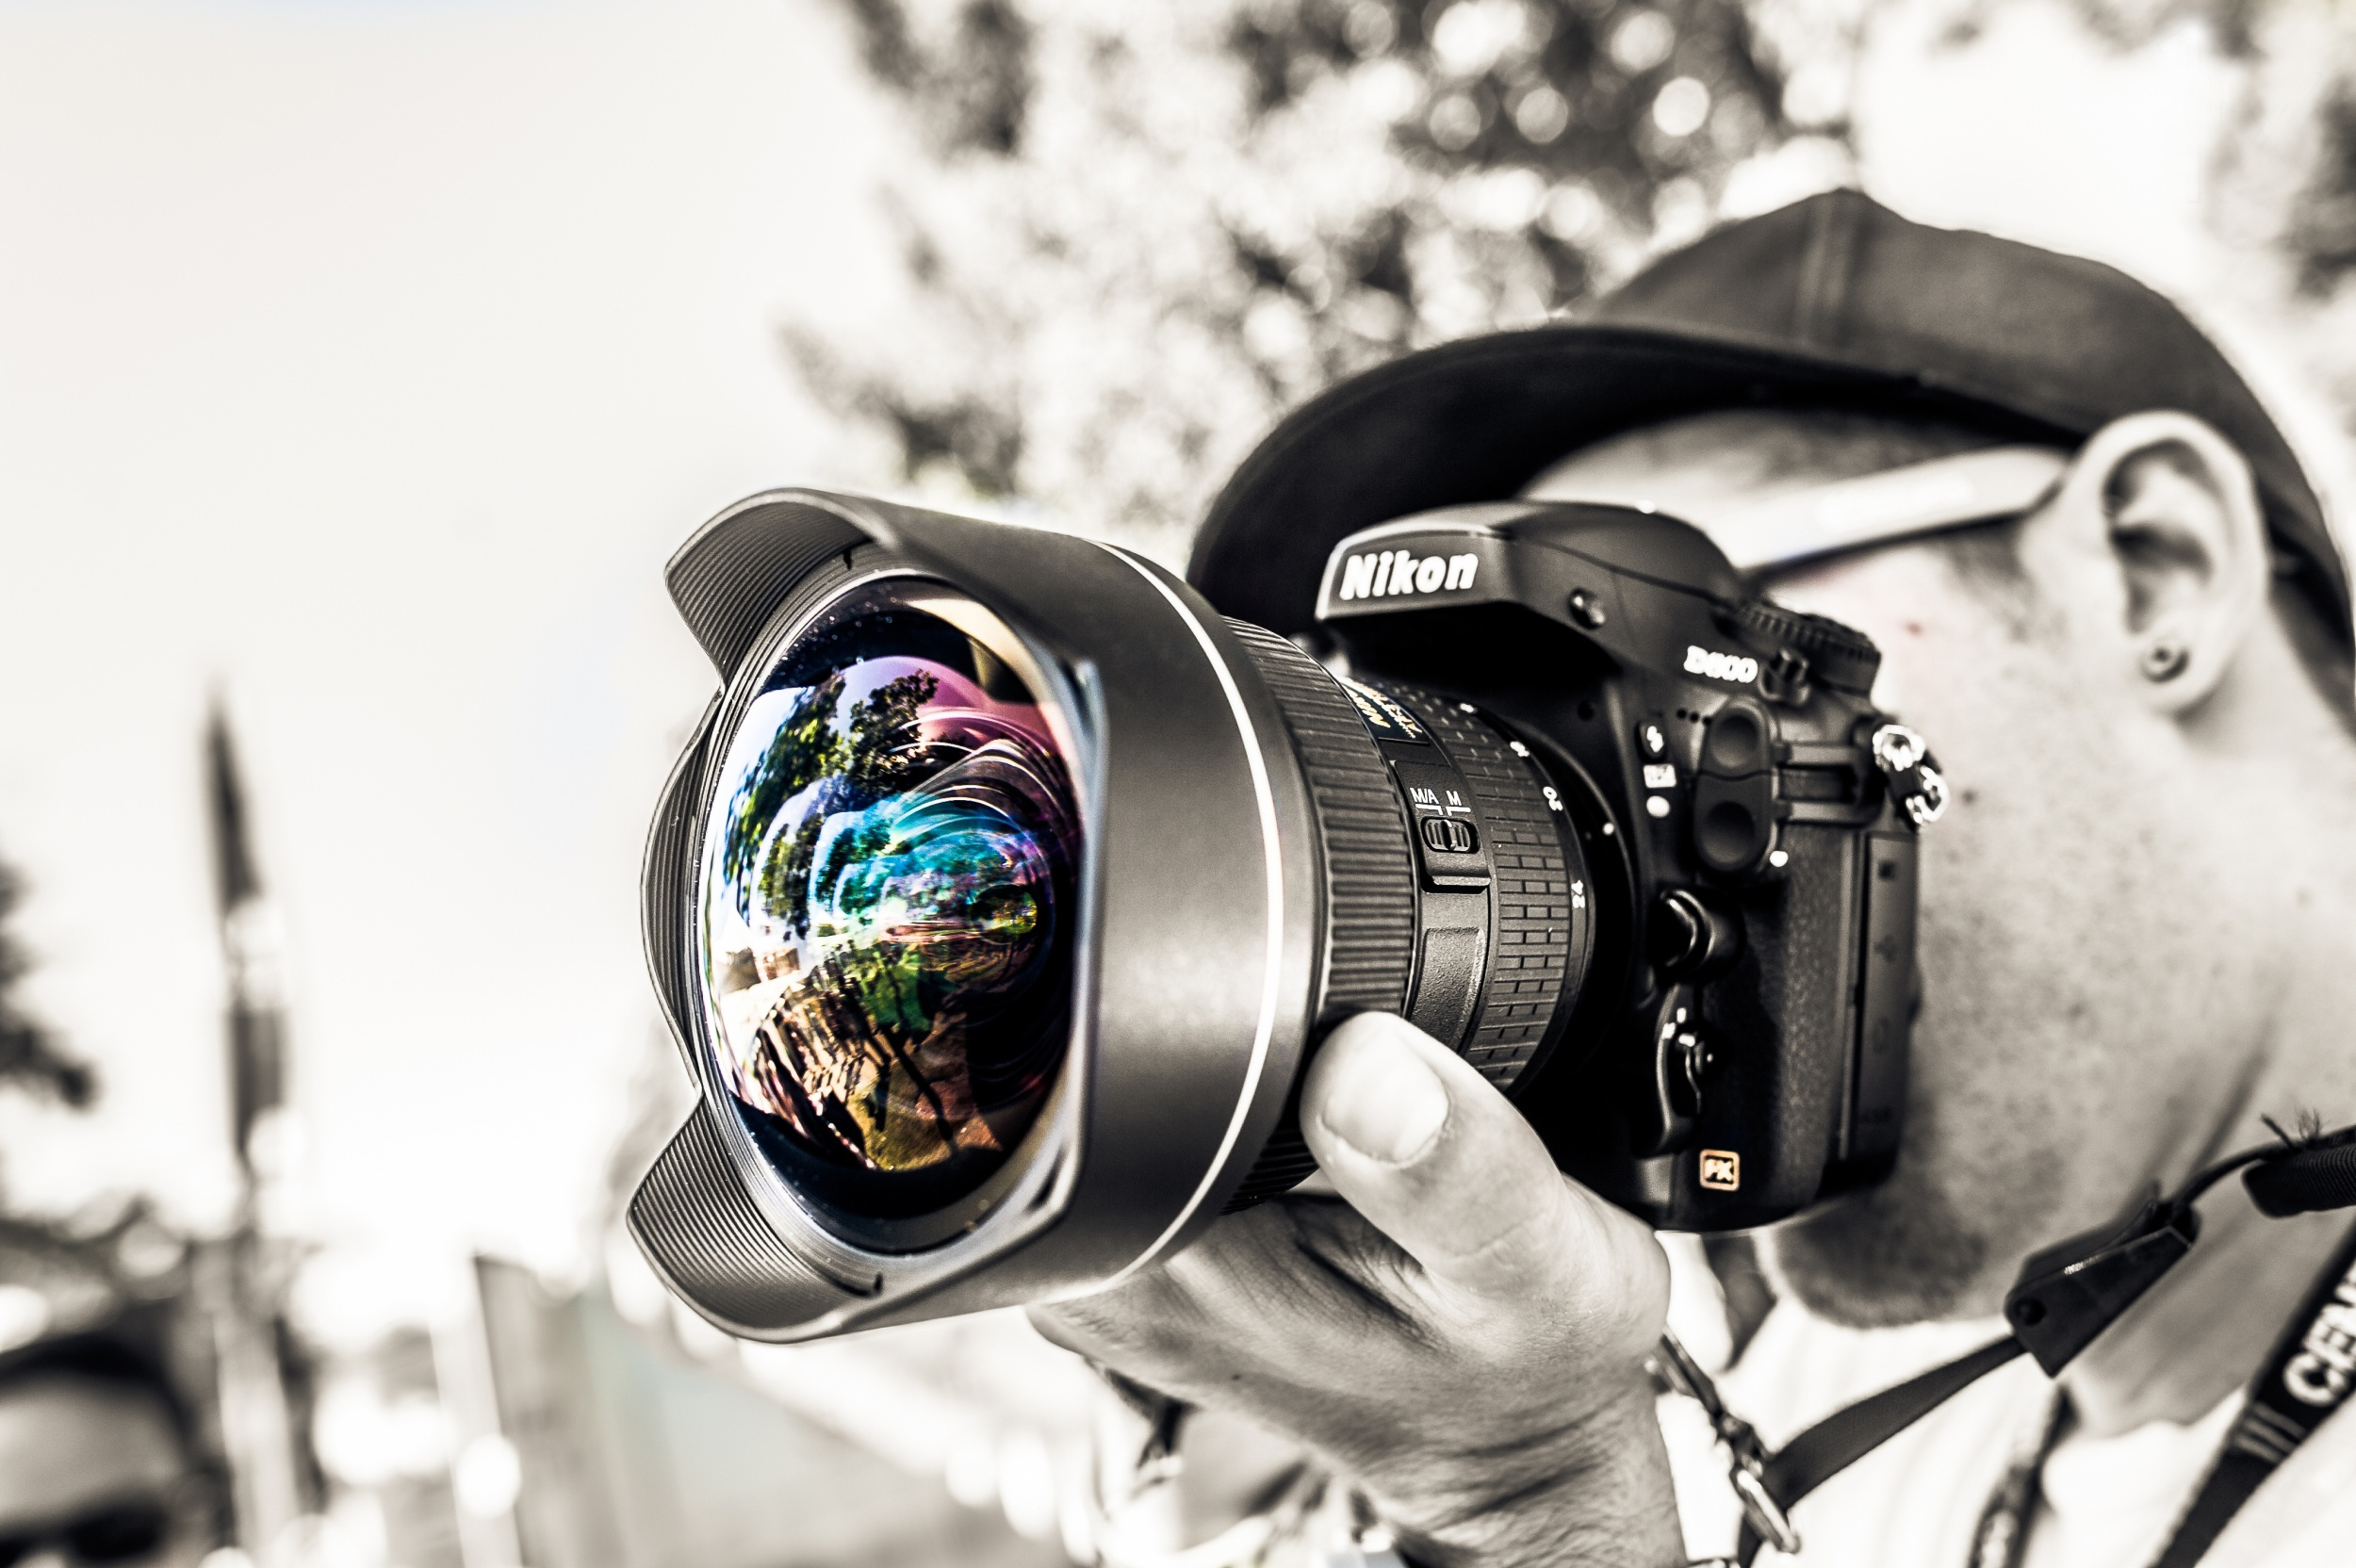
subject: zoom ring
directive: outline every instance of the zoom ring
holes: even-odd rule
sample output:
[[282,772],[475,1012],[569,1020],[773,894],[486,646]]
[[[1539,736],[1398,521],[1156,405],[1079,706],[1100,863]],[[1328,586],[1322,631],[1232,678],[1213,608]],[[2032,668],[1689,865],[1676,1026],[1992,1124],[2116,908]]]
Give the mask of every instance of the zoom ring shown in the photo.
[[1555,812],[1550,809],[1535,770],[1493,727],[1457,706],[1405,688],[1393,688],[1440,741],[1469,785],[1487,826],[1494,891],[1491,952],[1482,1001],[1460,1052],[1497,1087],[1511,1088],[1540,1048],[1576,961],[1582,967],[1587,945],[1585,890],[1571,887]]

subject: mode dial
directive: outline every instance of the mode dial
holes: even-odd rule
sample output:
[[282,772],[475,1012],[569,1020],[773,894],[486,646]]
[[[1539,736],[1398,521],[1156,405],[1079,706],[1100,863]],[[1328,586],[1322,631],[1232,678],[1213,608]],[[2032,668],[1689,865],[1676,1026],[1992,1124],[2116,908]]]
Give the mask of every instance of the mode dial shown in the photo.
[[1762,599],[1751,599],[1735,610],[1736,619],[1745,630],[1770,648],[1795,650],[1808,661],[1810,678],[1862,696],[1870,694],[1881,657],[1875,645],[1863,633],[1828,618],[1785,608]]

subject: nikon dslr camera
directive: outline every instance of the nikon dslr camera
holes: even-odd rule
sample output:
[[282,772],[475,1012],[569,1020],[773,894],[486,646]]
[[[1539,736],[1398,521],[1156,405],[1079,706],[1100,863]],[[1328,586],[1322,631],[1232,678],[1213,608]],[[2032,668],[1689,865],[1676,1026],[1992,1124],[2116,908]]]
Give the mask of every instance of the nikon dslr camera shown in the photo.
[[1517,1105],[1572,1176],[1661,1228],[1713,1232],[1759,1226],[1886,1175],[1897,1149],[1916,977],[1917,836],[1946,794],[1922,740],[1871,705],[1878,653],[1861,633],[1755,598],[1703,533],[1669,517],[1614,507],[1518,501],[1451,508],[1389,522],[1343,539],[1326,563],[1312,629],[1292,640],[1222,615],[1181,580],[1115,546],[815,491],[759,495],[710,523],[671,564],[672,595],[725,681],[660,805],[645,873],[645,927],[655,979],[700,1099],[630,1204],[631,1230],[666,1282],[728,1332],[780,1341],[1088,1292],[1169,1258],[1220,1216],[1285,1192],[1314,1168],[1295,1119],[1298,1082],[1324,1030],[1356,1011],[1399,1012],[1464,1056]]

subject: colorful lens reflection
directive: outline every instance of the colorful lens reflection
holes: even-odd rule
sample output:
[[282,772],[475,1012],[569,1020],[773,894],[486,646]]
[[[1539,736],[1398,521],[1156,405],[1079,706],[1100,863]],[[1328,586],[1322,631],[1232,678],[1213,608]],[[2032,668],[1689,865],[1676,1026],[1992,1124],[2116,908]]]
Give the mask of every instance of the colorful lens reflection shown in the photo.
[[881,583],[853,593],[783,653],[730,738],[707,840],[701,916],[718,1073],[770,1161],[812,1196],[856,1214],[887,1217],[926,1213],[971,1192],[1003,1163],[1036,1120],[1066,1050],[1078,828],[1067,770],[1037,698],[1003,658],[1012,640],[983,611],[933,586]]

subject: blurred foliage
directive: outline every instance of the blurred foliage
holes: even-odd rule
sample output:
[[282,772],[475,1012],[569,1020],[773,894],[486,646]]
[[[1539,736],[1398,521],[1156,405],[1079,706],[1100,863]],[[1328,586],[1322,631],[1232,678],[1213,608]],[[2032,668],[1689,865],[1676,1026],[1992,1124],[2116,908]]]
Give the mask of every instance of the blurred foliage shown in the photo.
[[951,37],[944,44],[927,46],[917,41],[902,0],[844,0],[858,24],[863,63],[877,81],[896,90],[924,114],[940,149],[972,149],[1005,155],[1016,153],[1032,84],[1028,59],[1033,28],[1010,0],[971,0],[957,11]]
[[38,1332],[79,1332],[103,1324],[131,1303],[175,1298],[188,1287],[191,1241],[161,1217],[147,1198],[112,1192],[62,1217],[0,1214],[0,1287],[15,1286],[38,1292],[47,1302],[47,1321]]
[[[2141,48],[2168,29],[2190,19],[2205,25],[2217,47],[2225,54],[2243,57],[2254,49],[2253,24],[2267,0],[2058,0],[2058,6],[2074,15],[2091,35],[2122,53]],[[1943,41],[1951,46],[1975,42],[2007,0],[1963,0],[1954,5]]]
[[2318,154],[2300,199],[2294,207],[2287,238],[2302,289],[2311,296],[2324,299],[2356,275],[2356,72],[2339,81],[2322,109]]
[[[1994,38],[2029,39],[2008,11],[2069,20],[2122,61],[2147,55],[2149,91],[2172,91],[2187,42],[2229,66],[2237,99],[2192,190],[2218,262],[2216,289],[2238,313],[2272,322],[2347,419],[2356,402],[2356,10],[2284,0],[839,0],[868,72],[896,114],[885,196],[901,241],[897,294],[865,317],[829,302],[784,329],[804,378],[872,444],[871,460],[947,506],[1041,513],[1177,561],[1218,484],[1283,413],[1342,377],[1421,345],[1573,312],[1658,253],[1708,228],[1857,178],[1858,141],[1886,134],[1849,118],[1857,68],[1877,36],[1958,57]],[[2086,183],[2089,207],[2105,211],[2117,149],[2060,147],[2053,178]],[[1911,125],[1896,139],[1970,137],[1969,125]],[[2124,233],[2102,253],[2133,258],[2139,236]]]
[[1334,380],[1411,348],[1497,326],[1533,322],[1584,301],[1661,246],[1694,236],[1723,210],[1738,172],[1781,165],[1740,200],[1755,211],[1846,176],[1840,91],[1787,94],[1788,69],[1740,0],[1247,0],[1183,5],[1068,0],[843,0],[868,72],[902,108],[914,142],[888,192],[901,235],[905,292],[887,319],[795,323],[787,347],[822,397],[879,431],[908,479],[957,504],[1023,498],[1089,530],[1113,530],[1173,558],[1220,478],[1283,410]]
[[1415,277],[1404,253],[1402,219],[1471,217],[1471,227],[1531,246],[1549,270],[1542,299],[1553,310],[1587,294],[1595,272],[1585,238],[1605,211],[1628,232],[1641,234],[1654,222],[1659,204],[1693,199],[1678,181],[1715,179],[1779,126],[1781,82],[1755,47],[1746,15],[1732,0],[1674,0],[1655,6],[1474,0],[1420,7],[1387,0],[1307,0],[1296,8],[1260,7],[1237,16],[1229,45],[1252,74],[1255,115],[1274,114],[1326,75],[1352,72],[1366,60],[1402,63],[1415,74],[1416,109],[1397,119],[1391,134],[1401,155],[1447,177],[1527,170],[1542,181],[1490,182],[1495,210],[1456,214],[1391,213],[1364,254],[1379,263],[1375,282],[1413,303]]
[[18,1010],[10,994],[26,966],[25,956],[5,929],[5,923],[21,896],[21,885],[15,873],[0,865],[0,1086],[11,1086],[56,1098],[75,1108],[88,1104],[96,1093],[96,1078],[90,1068],[61,1054],[43,1029]]

